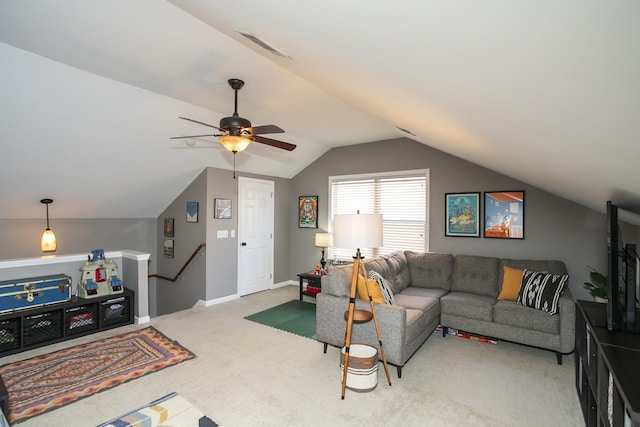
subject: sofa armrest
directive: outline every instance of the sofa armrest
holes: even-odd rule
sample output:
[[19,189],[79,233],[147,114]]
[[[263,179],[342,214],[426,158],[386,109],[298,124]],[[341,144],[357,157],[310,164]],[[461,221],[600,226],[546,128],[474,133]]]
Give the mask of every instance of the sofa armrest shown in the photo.
[[[316,337],[318,341],[338,347],[342,347],[344,343],[346,326],[344,315],[349,305],[349,298],[330,295],[322,292],[317,295],[316,302]],[[375,309],[387,360],[391,363],[402,365],[404,363],[406,334],[406,321],[407,317],[406,310],[400,306],[381,304],[376,304]],[[353,330],[352,342],[363,342],[378,347],[378,341],[373,320],[364,324],[355,324]],[[356,308],[370,311],[370,303],[356,298]]]
[[575,302],[567,285],[564,290],[559,300],[558,313],[560,317],[560,348],[559,352],[564,354],[571,353],[575,347]]

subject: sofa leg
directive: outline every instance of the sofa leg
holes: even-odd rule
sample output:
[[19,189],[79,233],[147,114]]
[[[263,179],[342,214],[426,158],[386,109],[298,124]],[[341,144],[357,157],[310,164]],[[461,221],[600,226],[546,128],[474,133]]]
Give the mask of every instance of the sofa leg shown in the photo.
[[402,367],[401,366],[397,366],[397,375],[399,379],[401,379],[402,369]]
[[323,343],[324,345],[324,351],[323,351],[325,355],[327,353],[328,343]]
[[560,352],[556,352],[557,361],[558,365],[562,365],[562,354]]

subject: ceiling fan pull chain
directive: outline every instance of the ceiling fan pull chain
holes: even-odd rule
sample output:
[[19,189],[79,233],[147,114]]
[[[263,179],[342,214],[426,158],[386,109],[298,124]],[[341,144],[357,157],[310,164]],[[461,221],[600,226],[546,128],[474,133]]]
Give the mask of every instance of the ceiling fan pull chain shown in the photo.
[[236,153],[238,152],[234,151],[233,152],[233,178],[235,181],[236,177]]

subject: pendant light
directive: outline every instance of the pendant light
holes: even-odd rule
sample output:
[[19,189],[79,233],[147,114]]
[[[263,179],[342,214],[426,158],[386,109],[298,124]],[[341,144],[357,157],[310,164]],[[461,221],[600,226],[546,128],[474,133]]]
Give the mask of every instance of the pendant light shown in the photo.
[[54,201],[49,198],[41,199],[41,203],[46,204],[46,210],[47,226],[42,235],[41,240],[41,250],[44,252],[52,252],[56,251],[57,245],[56,238],[53,232],[49,226],[49,216],[48,205]]

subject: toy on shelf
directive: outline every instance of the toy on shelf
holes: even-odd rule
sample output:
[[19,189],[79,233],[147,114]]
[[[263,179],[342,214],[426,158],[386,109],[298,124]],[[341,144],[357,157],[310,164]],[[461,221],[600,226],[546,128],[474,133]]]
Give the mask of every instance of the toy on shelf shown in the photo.
[[119,276],[117,264],[112,260],[105,260],[104,253],[102,249],[93,250],[86,263],[80,268],[81,276],[80,282],[78,286],[78,296],[82,298],[90,298],[107,295],[119,294],[123,292],[124,285]]

